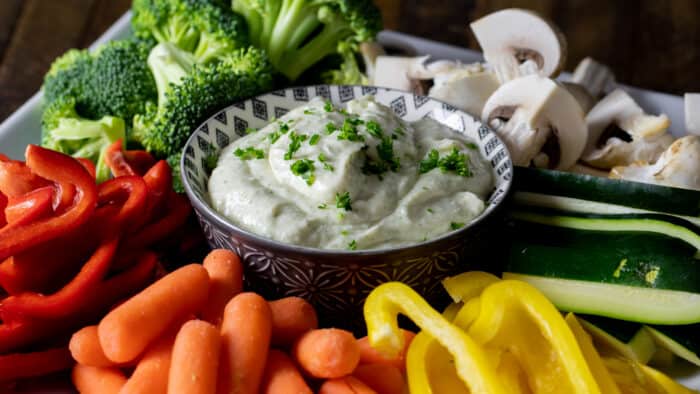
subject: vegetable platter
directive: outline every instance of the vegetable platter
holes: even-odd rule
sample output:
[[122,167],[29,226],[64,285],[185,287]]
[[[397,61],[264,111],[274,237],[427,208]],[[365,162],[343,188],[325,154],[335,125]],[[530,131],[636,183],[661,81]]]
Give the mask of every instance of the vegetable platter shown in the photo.
[[[697,272],[682,269],[697,258],[698,241],[695,196],[680,190],[673,197],[680,205],[666,208],[658,199],[672,189],[520,168],[515,172],[517,193],[509,213],[511,230],[528,236],[517,237],[502,279],[484,272],[467,272],[441,281],[453,303],[441,314],[406,285],[395,281],[375,287],[363,307],[368,336],[358,340],[347,330],[319,328],[314,306],[296,296],[271,301],[243,289],[241,260],[229,250],[215,250],[199,263],[166,270],[157,259],[171,251],[183,253],[198,242],[185,223],[191,212],[170,170],[180,165],[182,135],[168,135],[171,122],[188,130],[191,122],[179,109],[193,109],[197,118],[212,110],[211,103],[270,89],[271,80],[228,72],[237,68],[255,70],[254,75],[271,75],[255,50],[221,57],[222,68],[207,68],[207,61],[237,48],[222,46],[216,35],[190,40],[189,33],[153,30],[143,42],[132,41],[92,54],[74,52],[57,63],[56,74],[85,61],[98,72],[85,73],[88,96],[110,115],[98,120],[81,119],[76,102],[83,92],[50,97],[72,88],[70,79],[57,78],[59,85],[44,87],[52,103],[45,109],[41,91],[0,125],[2,154],[0,160],[13,180],[5,185],[0,246],[2,284],[9,294],[2,302],[4,337],[30,344],[36,353],[2,356],[3,374],[21,378],[29,367],[52,372],[72,367],[72,384],[81,392],[189,392],[312,393],[401,393],[408,382],[411,392],[460,392],[497,393],[558,388],[567,392],[632,392],[636,385],[655,393],[689,393],[646,363],[668,366],[676,355],[698,365],[697,324],[700,320]],[[565,169],[580,160],[626,179],[645,179],[650,169],[627,161],[628,167],[604,167],[621,156],[604,149],[614,132],[619,136],[667,132],[663,139],[631,153],[623,143],[622,153],[652,157],[685,133],[681,125],[696,122],[684,116],[681,97],[623,86],[599,102],[631,109],[627,120],[612,119],[606,107],[596,113],[592,93],[584,93],[600,124],[596,145],[572,138],[565,126],[595,128],[562,113],[561,106],[586,108],[584,98],[543,77],[555,75],[561,64],[546,63],[566,48],[529,41],[539,52],[525,47],[515,68],[503,64],[499,17],[524,23],[535,14],[520,10],[507,10],[471,24],[501,87],[517,80],[512,89],[500,89],[484,104],[464,103],[500,134],[513,132],[506,123],[528,111],[528,100],[513,98],[523,88],[542,96],[538,104],[554,141],[525,139],[538,147],[510,148],[514,164]],[[264,48],[274,69],[293,81],[323,56],[321,42],[304,57],[278,37],[300,44],[306,34],[317,33],[312,19],[277,25],[272,41],[244,1],[233,8],[246,17],[254,45]],[[112,78],[110,51],[138,52],[137,45],[149,45],[148,63],[158,86],[158,107],[129,107],[129,100],[98,97],[101,75],[121,93],[154,95],[156,86],[126,85]],[[480,53],[385,30],[376,39],[381,46],[448,61],[425,67],[423,58],[417,68],[426,74],[483,60]],[[435,92],[441,89],[436,75],[398,79],[374,58],[361,73],[344,46],[337,49],[344,62],[324,74],[337,84],[386,78],[401,88],[423,94],[419,81],[435,78]],[[94,45],[132,36],[130,25],[152,28],[154,7],[135,19],[127,12]],[[49,248],[60,245],[67,249],[55,256],[56,261],[88,259],[76,274],[36,268]],[[354,9],[356,43],[365,43],[378,29],[372,8]],[[682,370],[664,371],[690,389],[700,389],[700,372],[688,365]],[[168,161],[122,146],[125,127],[147,150]],[[397,328],[397,313],[405,315],[421,329],[417,335]],[[233,93],[198,86],[234,80],[240,90]],[[585,262],[599,258],[621,260],[614,272]],[[194,23],[203,31],[222,20],[203,12]],[[559,246],[573,254],[581,270],[555,264],[566,259]],[[581,83],[581,75],[596,67],[586,63],[582,73],[560,75],[559,80]],[[134,81],[146,69],[130,60],[126,63]],[[412,61],[384,56],[383,61],[409,69]],[[546,37],[551,27],[534,21],[535,37]],[[632,202],[614,198],[618,190],[641,198]],[[40,144],[75,155],[79,160],[33,145]],[[196,75],[178,93],[181,77]],[[616,250],[616,242],[629,242],[632,248]],[[59,338],[45,334],[55,328],[63,332]],[[614,197],[590,194],[596,187]],[[470,68],[466,80],[484,71]],[[659,265],[641,261],[661,256]],[[317,14],[326,24],[328,8]],[[238,25],[216,34],[235,33]],[[186,100],[168,102],[179,93]],[[90,141],[76,148],[75,139]],[[214,96],[211,101],[188,98]],[[72,332],[68,346],[62,341]]]

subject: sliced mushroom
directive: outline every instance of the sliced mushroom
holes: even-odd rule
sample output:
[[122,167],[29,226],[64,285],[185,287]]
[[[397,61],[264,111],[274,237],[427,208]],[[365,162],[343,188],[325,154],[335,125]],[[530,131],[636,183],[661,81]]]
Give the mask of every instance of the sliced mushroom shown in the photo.
[[[433,86],[430,90],[428,95],[443,101],[477,117],[480,115],[487,100],[498,88],[499,84],[495,74],[484,68],[482,64],[477,63],[468,65],[458,64],[453,64],[451,68],[444,67],[436,72]],[[437,68],[432,63],[429,67]]]
[[386,54],[383,46],[376,42],[364,42],[360,44],[360,52],[362,56],[365,67],[365,74],[369,80],[370,84],[374,84],[374,77],[375,65],[377,57]]
[[510,152],[514,165],[545,167],[565,170],[574,165],[585,147],[587,135],[583,112],[573,96],[563,87],[550,79],[535,75],[530,75],[509,82],[501,86],[487,101],[482,112],[482,121],[490,125],[504,141]]
[[564,37],[555,26],[532,11],[513,8],[494,12],[471,23],[471,27],[484,53],[486,61],[493,67],[500,82],[504,83],[518,77],[534,73],[546,77],[555,77],[563,67],[566,56],[566,42]]
[[586,116],[586,123],[588,127],[588,141],[581,160],[592,166],[602,169],[609,169],[616,166],[623,166],[639,161],[653,163],[673,141],[673,137],[666,132],[671,122],[665,114],[657,116],[646,114],[626,92],[617,88],[597,104]]
[[700,190],[700,136],[691,135],[683,137],[675,141],[659,158],[654,164],[643,162],[634,163],[628,166],[622,166],[613,168],[610,174],[611,178],[623,179],[641,182],[657,184],[681,188]]
[[585,87],[579,84],[570,82],[563,82],[563,86],[572,94],[583,110],[584,114],[589,112],[591,108],[595,105],[596,101],[591,95]]
[[700,93],[686,93],[684,97],[685,107],[685,114],[686,132],[689,134],[700,135]]
[[598,99],[606,90],[615,85],[615,77],[611,70],[606,66],[589,57],[585,57],[577,66],[571,79],[571,82],[581,85],[586,88],[592,97]]
[[427,86],[420,84],[421,80],[428,80],[433,78],[434,72],[429,70],[426,65],[430,56],[412,57],[388,56],[377,56],[375,63],[374,76],[374,85],[408,91],[423,95],[427,93]]

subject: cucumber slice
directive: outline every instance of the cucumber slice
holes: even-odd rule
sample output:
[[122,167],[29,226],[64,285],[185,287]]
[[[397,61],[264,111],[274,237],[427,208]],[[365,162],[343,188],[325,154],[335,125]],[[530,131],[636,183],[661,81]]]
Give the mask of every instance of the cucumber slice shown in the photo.
[[696,249],[682,240],[652,233],[610,232],[570,229],[516,221],[513,228],[514,235],[506,271],[536,276],[613,284],[643,288],[651,288],[696,293],[700,293],[700,261],[695,259]]
[[693,217],[684,215],[672,214],[636,208],[627,206],[580,199],[576,198],[521,191],[514,193],[513,198],[516,205],[521,206],[544,208],[565,212],[602,215],[655,214],[663,214],[684,220],[700,228],[700,217]]
[[648,326],[646,327],[659,346],[671,351],[675,355],[684,359],[695,365],[700,366],[700,324],[676,326]]
[[652,335],[642,324],[595,316],[582,315],[578,315],[579,320],[583,326],[591,335],[596,343],[625,357],[634,360],[643,364],[647,364],[656,351],[656,344]]
[[524,191],[575,198],[583,200],[595,201],[658,212],[695,217],[700,216],[700,192],[696,191],[628,181],[610,179],[586,175],[565,172],[519,167],[515,167],[513,188],[516,192]]
[[509,272],[505,272],[502,278],[520,280],[529,283],[540,290],[555,306],[564,311],[602,316],[643,323],[653,324],[676,325],[700,323],[700,294],[681,291],[667,290],[576,280],[546,277]]

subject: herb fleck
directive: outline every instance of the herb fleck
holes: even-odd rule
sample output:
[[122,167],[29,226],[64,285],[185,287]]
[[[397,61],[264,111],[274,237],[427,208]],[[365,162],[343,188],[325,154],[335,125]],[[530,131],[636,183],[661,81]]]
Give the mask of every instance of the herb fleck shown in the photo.
[[341,235],[345,236],[349,235],[349,232],[346,230],[342,230],[341,233]]
[[366,123],[366,129],[368,133],[376,138],[381,139],[383,136],[383,132],[381,127],[379,123],[375,121],[371,120]]
[[234,155],[242,160],[260,159],[264,159],[264,154],[263,150],[252,147],[248,147],[244,149],[238,148],[234,151]]
[[315,177],[314,172],[315,168],[313,160],[305,159],[294,161],[290,168],[293,174],[301,177],[306,181],[308,185],[312,185],[315,181]]
[[332,112],[333,110],[334,109],[332,104],[331,101],[327,100],[326,99],[324,106],[324,110],[327,112]]
[[447,155],[440,158],[439,153],[436,149],[432,149],[428,154],[426,158],[419,163],[419,171],[421,174],[426,173],[436,168],[440,168],[443,173],[450,172],[454,172],[458,175],[466,177],[472,176],[467,164],[468,157],[464,154],[460,153],[457,148],[453,148],[453,150]]
[[253,128],[249,127],[245,129],[244,133],[247,134],[252,134],[258,131],[258,129]]
[[320,135],[318,134],[313,134],[309,141],[309,145],[311,145],[313,146],[317,144],[320,138]]
[[330,122],[328,123],[327,123],[325,128],[326,134],[330,135],[331,134],[337,130],[337,128],[334,123]]
[[466,147],[472,150],[478,150],[478,145],[474,143],[470,142],[466,144]]
[[432,214],[433,212],[434,214],[434,210],[430,208],[428,208],[427,211],[428,212]]
[[334,171],[334,167],[327,162],[327,159],[323,153],[320,153],[318,156],[318,161],[322,163],[324,169],[330,171]]
[[351,199],[349,193],[350,192],[346,192],[342,194],[336,193],[336,207],[344,209],[346,211],[350,211],[352,210],[351,203]]
[[450,226],[452,230],[456,230],[460,228],[464,227],[465,223],[457,222],[452,222],[451,221]]
[[405,135],[405,131],[400,127],[396,127],[394,130],[394,133],[400,136],[404,136]]
[[307,135],[300,135],[293,131],[290,133],[289,137],[291,141],[288,147],[288,151],[285,153],[284,158],[286,160],[291,160],[294,153],[301,147],[301,143],[307,139]]
[[205,169],[209,172],[213,171],[217,164],[219,156],[218,153],[213,153],[208,155],[205,159]]
[[325,203],[318,205],[318,209],[325,209],[327,208],[327,204]]
[[439,153],[436,149],[432,149],[428,154],[426,158],[422,160],[419,164],[419,171],[421,174],[426,173],[436,168],[437,168],[439,160]]
[[352,240],[348,245],[348,249],[351,250],[355,250],[357,249],[357,245],[356,240]]
[[355,142],[360,141],[364,141],[364,137],[358,134],[357,123],[350,119],[351,118],[346,118],[342,126],[338,135],[338,140],[346,140]]
[[307,115],[312,115],[316,113],[311,109],[306,109],[302,112]]

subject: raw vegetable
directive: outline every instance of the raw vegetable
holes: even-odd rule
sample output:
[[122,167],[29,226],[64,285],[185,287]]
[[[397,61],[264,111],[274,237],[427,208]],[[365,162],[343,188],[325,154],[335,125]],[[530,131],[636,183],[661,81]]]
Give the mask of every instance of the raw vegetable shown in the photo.
[[153,393],[166,393],[172,356],[173,344],[175,337],[173,333],[168,334],[156,339],[146,350],[136,366],[133,372],[120,392],[124,394]]
[[260,392],[263,394],[284,394],[288,393],[303,394],[312,394],[311,390],[298,369],[289,356],[280,350],[271,349],[268,355],[264,373]]
[[344,377],[327,380],[320,388],[318,392],[320,394],[377,394],[377,392],[373,390],[368,386],[359,380],[352,376],[346,376]]
[[334,83],[357,83],[357,73],[350,71],[356,69],[355,57],[360,43],[373,40],[382,26],[381,17],[377,8],[368,0],[353,1],[337,0],[320,3],[307,0],[282,1],[276,0],[261,3],[251,0],[235,0],[233,4],[233,10],[242,16],[247,22],[250,39],[252,44],[267,51],[276,70],[284,75],[290,80],[295,80],[305,71],[329,55],[340,55],[345,63],[341,70],[333,76]]
[[269,304],[272,316],[272,344],[276,346],[289,347],[302,335],[308,331],[313,330],[318,328],[318,319],[314,308],[309,302],[299,297],[287,297],[278,300],[270,301]]
[[218,363],[221,340],[219,330],[214,326],[204,321],[198,320],[190,320],[183,325],[177,335],[173,347],[167,387],[169,393],[207,394],[216,392]]
[[96,325],[92,325],[85,327],[73,334],[69,344],[69,348],[72,356],[78,364],[95,367],[113,367],[118,365],[106,357],[99,341],[98,330]]
[[243,268],[239,258],[236,254],[230,251],[221,249],[217,249],[209,253],[203,261],[203,265],[209,276],[209,291],[206,304],[204,306],[201,313],[202,319],[207,321],[215,325],[219,325],[222,320],[225,307],[229,300],[242,291],[243,285]]
[[73,368],[72,375],[72,381],[78,392],[85,394],[118,394],[125,385],[127,380],[123,373],[118,368],[102,367],[98,367],[78,364]]
[[402,334],[404,337],[404,346],[396,356],[388,357],[383,354],[370,345],[369,338],[365,336],[357,340],[360,350],[360,364],[384,364],[393,366],[404,372],[406,368],[406,354],[416,334],[407,330],[401,330]]
[[356,368],[360,360],[360,349],[355,338],[351,332],[334,328],[329,329],[317,329],[306,332],[295,342],[292,354],[299,366],[309,375],[316,378],[324,378],[328,379],[339,378],[349,374]]
[[394,366],[383,364],[364,364],[357,367],[353,372],[353,376],[380,394],[403,394],[405,385],[404,378],[400,370]]
[[652,357],[656,350],[654,339],[647,329],[642,324],[593,316],[582,315],[577,318],[580,323],[592,336],[597,344],[603,349],[611,350],[616,353],[625,356],[625,358],[636,361],[642,364],[646,364]]
[[695,325],[671,326],[647,326],[646,328],[653,337],[659,347],[668,350],[677,356],[695,365],[700,366],[700,335],[699,333],[700,325],[694,324]]

